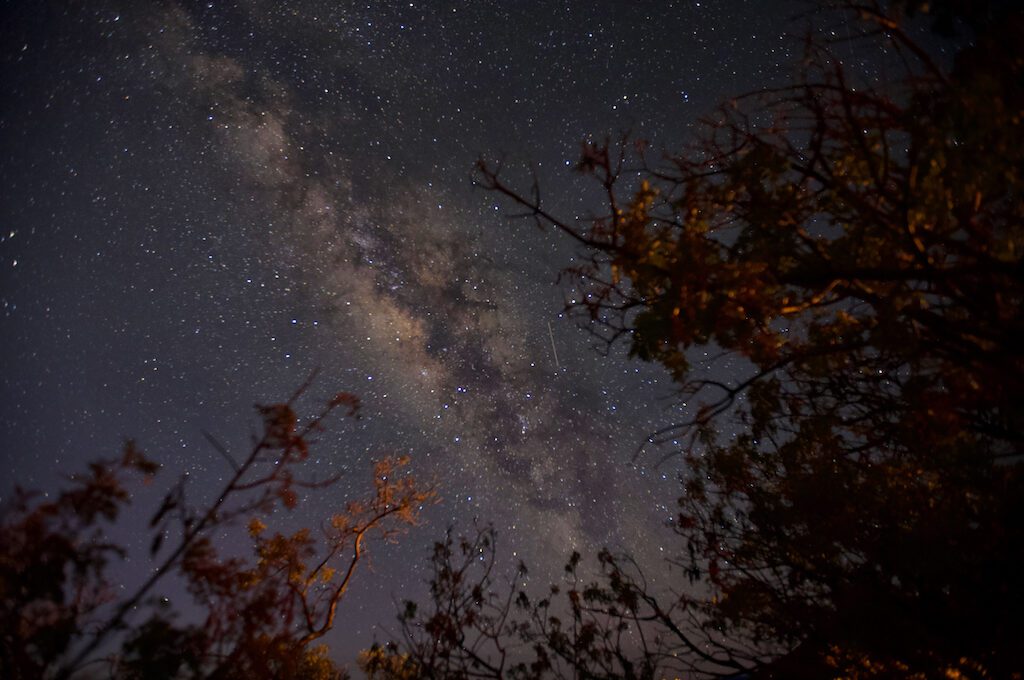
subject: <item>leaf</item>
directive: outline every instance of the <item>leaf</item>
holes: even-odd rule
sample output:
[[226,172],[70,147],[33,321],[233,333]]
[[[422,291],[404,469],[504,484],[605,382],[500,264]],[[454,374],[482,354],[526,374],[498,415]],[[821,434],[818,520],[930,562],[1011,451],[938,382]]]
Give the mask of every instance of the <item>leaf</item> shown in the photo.
[[163,519],[166,514],[178,506],[177,500],[173,491],[165,496],[159,508],[149,522],[150,528],[154,527]]
[[151,557],[154,557],[160,549],[165,539],[165,534],[163,530],[160,530],[154,535],[150,545],[149,553]]
[[257,517],[252,517],[247,525],[247,529],[251,537],[257,537],[266,529],[266,525]]
[[350,417],[357,415],[361,407],[361,402],[358,396],[348,392],[338,392],[328,403],[329,408],[346,407],[347,411],[346,415]]

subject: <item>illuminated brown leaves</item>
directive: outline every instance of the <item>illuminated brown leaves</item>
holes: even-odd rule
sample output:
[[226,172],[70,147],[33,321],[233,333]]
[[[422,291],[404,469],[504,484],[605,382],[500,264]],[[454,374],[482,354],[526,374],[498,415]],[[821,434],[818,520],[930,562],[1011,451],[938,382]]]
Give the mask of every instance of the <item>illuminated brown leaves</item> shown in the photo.
[[[345,392],[332,398],[321,413],[301,423],[291,404],[308,386],[308,381],[289,402],[258,407],[264,433],[240,459],[211,435],[206,436],[231,471],[224,486],[209,505],[197,508],[189,500],[184,478],[166,493],[150,520],[150,560],[142,584],[127,595],[111,587],[105,575],[109,559],[127,554],[104,537],[104,523],[118,521],[119,513],[134,501],[127,479],[134,472],[148,484],[158,468],[130,441],[119,459],[94,461],[86,472],[72,476],[69,488],[50,501],[23,493],[0,523],[0,626],[6,633],[0,640],[0,674],[12,677],[71,677],[84,665],[105,664],[112,677],[339,678],[340,674],[323,649],[312,644],[333,627],[337,607],[375,542],[394,540],[405,528],[418,524],[422,509],[436,498],[409,473],[409,458],[385,458],[374,464],[364,497],[351,499],[319,532],[308,527],[286,532],[270,530],[276,508],[298,509],[300,489],[327,488],[334,480],[302,481],[298,473],[310,450],[310,435],[322,431],[322,420],[337,407],[355,416],[359,399]],[[172,572],[182,577],[202,617],[187,624],[174,621],[175,612],[154,592]],[[252,558],[223,554],[223,536],[243,523],[253,546]],[[120,653],[105,657],[103,649],[119,649]]]

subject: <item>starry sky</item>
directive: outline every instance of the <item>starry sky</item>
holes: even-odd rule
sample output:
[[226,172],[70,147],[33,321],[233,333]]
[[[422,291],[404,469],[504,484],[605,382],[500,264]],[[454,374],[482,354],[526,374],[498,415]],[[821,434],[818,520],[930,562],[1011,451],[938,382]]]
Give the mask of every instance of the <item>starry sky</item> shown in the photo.
[[505,560],[526,559],[538,580],[557,571],[571,548],[590,553],[604,544],[631,551],[655,571],[673,542],[665,526],[679,488],[671,464],[655,469],[652,458],[631,459],[646,434],[678,417],[670,382],[660,368],[626,359],[624,346],[603,357],[578,319],[562,312],[576,292],[556,276],[580,254],[566,238],[508,218],[509,206],[471,184],[477,157],[504,157],[510,179],[528,187],[527,167],[536,169],[550,210],[571,217],[600,209],[592,188],[571,171],[582,140],[627,130],[668,150],[681,145],[720,100],[785,76],[793,66],[801,5],[744,0],[660,1],[411,1],[54,1],[4,3],[0,49],[0,306],[0,436],[5,498],[14,483],[46,489],[91,459],[116,452],[127,436],[164,464],[167,482],[187,472],[195,499],[214,492],[230,470],[203,439],[203,429],[240,451],[255,426],[252,404],[283,401],[317,367],[320,375],[300,406],[307,409],[339,389],[358,393],[364,402],[362,421],[334,420],[309,462],[318,473],[344,475],[336,490],[310,496],[287,522],[314,523],[367,485],[368,463],[384,453],[409,453],[418,475],[436,480],[443,502],[427,512],[429,522],[395,546],[381,547],[344,607],[343,623],[329,641],[343,661],[394,619],[393,600],[422,589],[428,548],[450,524],[467,528],[474,518],[495,522]]

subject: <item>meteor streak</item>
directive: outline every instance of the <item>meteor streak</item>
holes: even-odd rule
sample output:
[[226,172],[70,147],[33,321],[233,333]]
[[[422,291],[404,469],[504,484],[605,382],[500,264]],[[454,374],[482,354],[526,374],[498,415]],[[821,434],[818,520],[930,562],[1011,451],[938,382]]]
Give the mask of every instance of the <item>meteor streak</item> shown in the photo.
[[549,337],[550,339],[556,366],[560,371],[560,366],[553,336],[553,333],[550,321],[548,321],[547,324],[549,332]]

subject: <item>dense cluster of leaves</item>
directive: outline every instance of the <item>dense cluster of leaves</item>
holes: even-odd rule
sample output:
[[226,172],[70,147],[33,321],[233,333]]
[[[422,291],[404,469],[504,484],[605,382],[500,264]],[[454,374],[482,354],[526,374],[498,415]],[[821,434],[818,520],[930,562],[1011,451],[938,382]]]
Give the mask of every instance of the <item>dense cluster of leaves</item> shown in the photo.
[[[217,440],[207,437],[232,468],[230,479],[207,508],[190,507],[183,482],[172,487],[151,519],[150,576],[129,596],[120,594],[107,573],[112,560],[126,557],[125,550],[109,542],[107,529],[132,502],[126,475],[137,471],[151,479],[158,467],[129,442],[121,459],[94,462],[86,474],[71,477],[72,487],[50,500],[21,491],[0,524],[0,676],[15,679],[83,677],[102,668],[104,676],[119,678],[341,678],[342,673],[315,642],[334,626],[337,611],[371,539],[389,539],[418,520],[419,512],[434,497],[403,470],[408,459],[385,459],[374,465],[372,491],[363,499],[350,501],[316,536],[306,528],[291,534],[269,533],[265,524],[277,508],[293,509],[299,500],[295,489],[328,487],[334,480],[308,482],[295,478],[298,465],[308,457],[311,440],[330,411],[343,406],[354,416],[359,403],[351,394],[338,394],[319,415],[301,424],[292,406],[302,389],[289,402],[258,408],[264,427],[244,461],[237,462]],[[254,558],[219,556],[213,538],[247,518]],[[202,615],[189,614],[186,624],[156,590],[170,578],[183,581]]]
[[948,68],[912,39],[901,23],[901,13],[927,11],[925,3],[848,2],[842,5],[860,21],[856,49],[879,48],[878,63],[903,63],[901,77],[856,77],[828,45],[810,39],[800,77],[790,85],[742,98],[723,107],[696,146],[655,166],[624,144],[585,144],[578,169],[601,183],[609,205],[603,216],[581,223],[559,220],[532,195],[521,195],[502,181],[498,168],[481,163],[481,183],[527,208],[541,225],[553,225],[586,246],[587,263],[569,272],[582,293],[576,306],[607,341],[627,337],[632,354],[669,369],[692,416],[650,438],[686,458],[686,483],[677,526],[686,543],[681,563],[711,591],[711,598],[683,597],[730,640],[749,640],[750,660],[765,673],[822,675],[1007,677],[1024,671],[1016,651],[1022,636],[1024,533],[1024,314],[1024,52],[1021,48],[1024,14],[1011,3],[933,3],[944,28],[970,23],[972,38],[948,44],[958,51]]

